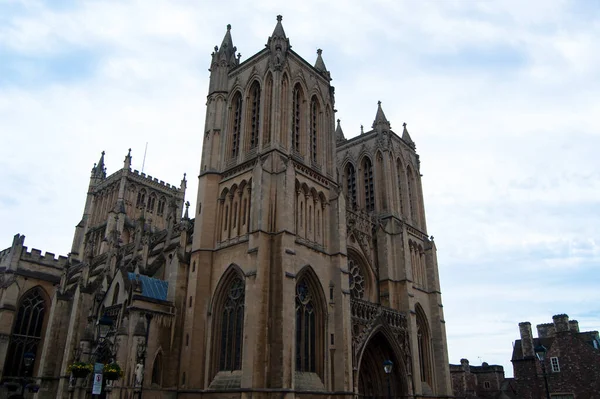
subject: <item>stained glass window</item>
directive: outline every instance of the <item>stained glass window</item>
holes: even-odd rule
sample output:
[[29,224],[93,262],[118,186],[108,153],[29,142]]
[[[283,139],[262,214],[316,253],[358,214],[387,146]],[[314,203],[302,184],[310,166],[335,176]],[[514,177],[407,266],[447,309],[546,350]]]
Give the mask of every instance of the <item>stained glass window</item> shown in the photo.
[[303,278],[297,285],[296,290],[296,370],[306,372],[316,372],[316,325],[315,304],[308,282]]

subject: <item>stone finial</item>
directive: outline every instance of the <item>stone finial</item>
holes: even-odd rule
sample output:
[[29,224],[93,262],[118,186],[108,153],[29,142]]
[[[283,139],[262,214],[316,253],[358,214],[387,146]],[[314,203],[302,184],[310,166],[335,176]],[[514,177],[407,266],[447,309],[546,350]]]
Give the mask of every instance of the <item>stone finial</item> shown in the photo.
[[277,19],[278,22],[281,22],[282,20],[282,15],[277,15],[276,19]]
[[231,24],[227,24],[227,30],[230,31],[231,29]]

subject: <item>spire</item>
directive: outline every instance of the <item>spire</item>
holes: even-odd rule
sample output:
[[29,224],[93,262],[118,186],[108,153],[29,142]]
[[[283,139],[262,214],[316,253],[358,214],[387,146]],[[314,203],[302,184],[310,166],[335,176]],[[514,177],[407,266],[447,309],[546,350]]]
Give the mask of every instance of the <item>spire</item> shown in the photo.
[[409,133],[406,127],[408,125],[405,123],[403,123],[403,128],[404,128],[402,136],[402,140],[406,142],[413,150],[414,148],[415,150],[416,146]]
[[282,24],[282,17],[281,15],[277,15],[277,23],[272,35],[271,38],[277,38],[286,39],[286,37]]
[[131,153],[131,148],[129,148],[128,153],[125,158],[124,161],[124,169],[130,169],[131,165],[132,158]]
[[340,119],[337,119],[337,125],[335,133],[336,141],[336,142],[340,143],[338,142],[346,141],[346,139],[343,133],[340,123]]
[[387,130],[391,129],[390,123],[387,119],[382,109],[381,105],[381,101],[378,101],[378,108],[375,119],[373,123],[372,128],[375,129],[379,127],[389,129]]
[[92,170],[92,178],[103,179],[106,177],[106,170],[104,160],[105,151],[102,151],[100,159],[97,164],[94,164],[94,166]]
[[183,219],[188,220],[189,220],[189,209],[190,203],[191,202],[187,201],[185,203],[185,211]]

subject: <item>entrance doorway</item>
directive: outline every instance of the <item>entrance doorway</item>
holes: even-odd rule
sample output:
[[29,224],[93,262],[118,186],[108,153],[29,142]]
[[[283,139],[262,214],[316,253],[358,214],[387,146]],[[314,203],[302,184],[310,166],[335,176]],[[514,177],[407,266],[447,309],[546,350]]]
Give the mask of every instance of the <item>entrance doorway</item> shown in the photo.
[[[407,393],[406,374],[403,361],[395,353],[386,337],[382,332],[378,332],[370,339],[365,348],[360,363],[358,382],[359,397],[367,399],[383,399],[388,398],[388,382],[389,384],[389,391],[394,399],[406,397]],[[384,362],[389,361],[393,362],[392,370],[388,377],[384,369]]]

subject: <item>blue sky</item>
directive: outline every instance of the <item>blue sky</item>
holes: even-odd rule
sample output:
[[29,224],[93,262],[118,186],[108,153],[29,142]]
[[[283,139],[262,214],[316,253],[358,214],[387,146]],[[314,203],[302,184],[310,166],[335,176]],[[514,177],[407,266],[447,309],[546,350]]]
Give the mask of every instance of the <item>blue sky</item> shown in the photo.
[[[282,13],[284,27],[295,51],[312,63],[319,47],[333,77],[338,113],[347,138],[360,134],[360,125],[371,126],[378,99],[396,131],[405,121],[420,154],[429,233],[436,237],[451,363],[458,363],[461,357],[503,365],[510,376],[512,341],[518,338],[518,322],[549,323],[553,314],[566,313],[579,320],[582,330],[600,330],[600,222],[600,163],[597,153],[600,143],[600,3],[593,1],[362,1],[307,1],[286,5],[279,1],[235,1],[227,3],[158,0],[128,1],[52,2],[0,0],[0,184],[0,247],[9,247],[14,233],[26,234],[26,245],[61,254],[69,252],[74,226],[80,220],[91,167],[105,149],[109,174],[120,167],[128,148],[132,147],[133,167],[140,170],[146,141],[149,147],[144,172],[177,185],[184,173],[194,177],[199,168],[210,55],[230,22],[234,41],[243,60],[262,49],[275,24],[275,16]],[[191,178],[187,197],[193,205],[198,185]]]

